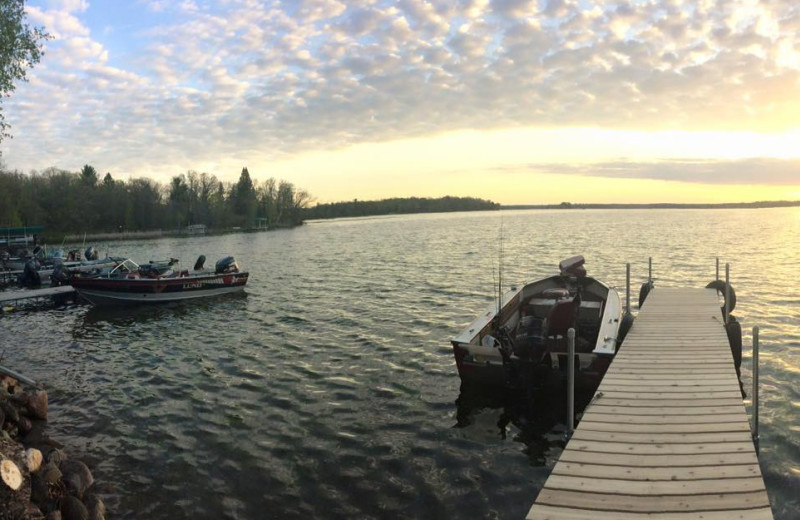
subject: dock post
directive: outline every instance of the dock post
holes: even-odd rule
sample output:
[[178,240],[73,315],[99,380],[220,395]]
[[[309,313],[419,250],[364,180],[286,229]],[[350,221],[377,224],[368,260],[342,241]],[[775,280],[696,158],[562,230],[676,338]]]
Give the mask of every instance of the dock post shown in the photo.
[[574,430],[575,421],[574,400],[575,370],[575,329],[571,328],[567,331],[568,363],[568,378],[567,397],[568,401],[567,406],[568,413],[567,422],[567,435],[569,439],[572,435]]
[[752,369],[753,373],[753,388],[752,392],[753,406],[753,441],[757,456],[759,451],[759,396],[758,394],[759,386],[758,382],[759,378],[759,326],[754,326],[752,330],[753,346],[753,365]]
[[719,257],[717,257],[716,260],[716,278],[714,279],[719,280],[720,278],[720,268]]
[[652,257],[649,257],[648,272],[648,282],[651,283],[652,281]]
[[726,326],[729,323],[730,305],[730,264],[726,262],[725,269],[725,284],[726,282],[724,297],[725,295],[725,303],[724,322]]
[[626,312],[629,313],[631,312],[630,295],[630,273],[631,267],[630,263],[626,263]]

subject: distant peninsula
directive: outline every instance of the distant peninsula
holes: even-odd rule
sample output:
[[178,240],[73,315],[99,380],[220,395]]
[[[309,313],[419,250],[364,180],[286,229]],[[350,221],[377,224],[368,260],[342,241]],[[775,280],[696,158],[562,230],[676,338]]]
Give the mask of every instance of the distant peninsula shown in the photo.
[[438,198],[425,198],[415,197],[362,201],[358,200],[319,204],[315,206],[305,208],[302,213],[303,219],[312,220],[404,214],[499,210],[570,210],[593,209],[720,209],[765,208],[800,207],[800,201],[771,201],[720,203],[578,203],[564,202],[557,204],[529,204],[503,205],[487,200],[471,197],[458,197],[446,196]]
[[756,202],[714,203],[652,203],[634,204],[612,203],[605,204],[593,203],[577,203],[563,202],[559,204],[519,205],[502,205],[499,209],[506,210],[539,209],[654,209],[730,209],[800,207],[800,201],[758,201]]
[[319,204],[315,206],[303,209],[303,219],[324,219],[402,214],[448,212],[500,210],[502,205],[491,201],[470,197],[458,197],[446,196],[439,198],[420,198],[416,197],[404,198],[393,198],[371,201],[360,201],[356,199],[352,201]]

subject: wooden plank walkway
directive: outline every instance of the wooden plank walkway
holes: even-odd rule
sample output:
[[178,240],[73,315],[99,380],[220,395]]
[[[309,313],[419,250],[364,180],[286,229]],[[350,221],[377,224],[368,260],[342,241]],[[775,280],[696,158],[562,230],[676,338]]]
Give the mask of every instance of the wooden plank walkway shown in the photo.
[[62,286],[58,287],[54,287],[41,289],[27,290],[21,290],[5,292],[0,292],[0,304],[5,303],[35,298],[49,297],[63,294],[67,294],[75,292],[75,289],[71,286]]
[[578,427],[529,512],[527,520],[630,520],[637,519],[660,520],[772,520],[772,514],[754,446],[715,290],[657,288],[650,293],[633,326],[583,416]]

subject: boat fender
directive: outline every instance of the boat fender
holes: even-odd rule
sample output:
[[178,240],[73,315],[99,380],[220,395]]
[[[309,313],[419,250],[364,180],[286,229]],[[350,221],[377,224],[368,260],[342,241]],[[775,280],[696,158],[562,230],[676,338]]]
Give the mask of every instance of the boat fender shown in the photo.
[[206,259],[205,255],[200,255],[197,260],[194,266],[194,270],[196,271],[201,270],[204,268],[204,264],[206,260]]
[[630,313],[626,312],[622,317],[619,329],[617,340],[617,350],[623,342],[627,334],[631,328],[634,322],[634,316]]
[[734,316],[729,316],[729,323],[725,326],[727,335],[737,374],[739,375],[742,358],[742,334],[741,325]]
[[653,288],[653,284],[652,280],[647,282],[643,283],[640,289],[639,298],[639,308],[641,309],[649,293]]
[[[731,312],[735,309],[737,301],[736,294],[734,288],[728,284],[723,280],[715,280],[710,283],[705,287],[708,289],[715,289],[724,295],[726,294],[726,285],[728,285],[730,289],[730,293],[729,312]],[[723,314],[725,311],[725,304],[721,307]]]

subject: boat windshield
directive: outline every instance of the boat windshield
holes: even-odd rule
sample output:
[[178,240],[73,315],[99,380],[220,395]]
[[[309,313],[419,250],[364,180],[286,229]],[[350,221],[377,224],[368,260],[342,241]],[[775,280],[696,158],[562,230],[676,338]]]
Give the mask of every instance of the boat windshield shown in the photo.
[[139,269],[139,265],[131,259],[126,259],[110,271],[109,276],[113,276],[122,274],[126,273],[137,272]]

